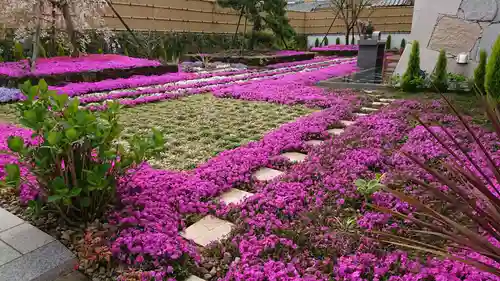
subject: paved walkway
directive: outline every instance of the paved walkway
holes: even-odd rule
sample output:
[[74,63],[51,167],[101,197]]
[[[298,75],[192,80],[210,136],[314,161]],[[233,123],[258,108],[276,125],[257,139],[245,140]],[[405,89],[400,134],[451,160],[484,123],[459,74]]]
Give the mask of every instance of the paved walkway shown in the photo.
[[23,220],[0,207],[0,281],[52,281],[59,277],[67,274],[73,271],[74,266],[77,262],[74,255],[61,243],[42,231]]

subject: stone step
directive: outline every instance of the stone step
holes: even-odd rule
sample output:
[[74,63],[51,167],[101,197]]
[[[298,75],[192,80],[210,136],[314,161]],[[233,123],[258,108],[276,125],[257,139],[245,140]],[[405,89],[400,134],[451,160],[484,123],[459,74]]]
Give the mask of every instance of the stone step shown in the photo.
[[189,278],[185,280],[187,281],[205,281],[205,280],[194,275],[190,275],[192,276],[188,277]]
[[259,181],[270,181],[282,175],[283,173],[281,171],[265,167],[258,169],[253,175],[253,177]]
[[357,112],[353,114],[356,116],[359,117],[369,116],[367,115],[369,114]]
[[390,104],[391,103],[381,102],[372,102],[372,106],[376,106],[380,107],[385,106]]
[[345,127],[351,126],[351,125],[355,123],[355,121],[343,120],[341,120],[340,123]]
[[374,112],[379,110],[376,108],[363,107],[362,106],[361,111],[366,112]]
[[230,189],[230,190],[224,193],[219,197],[220,201],[228,205],[232,203],[235,204],[239,204],[243,202],[246,199],[255,194],[248,192],[239,189],[233,188]]
[[323,144],[325,142],[322,140],[311,140],[304,142],[308,145],[313,146],[319,146]]
[[304,162],[308,155],[296,152],[288,152],[280,155],[281,156],[286,158],[290,161],[292,162],[299,163]]
[[382,102],[392,102],[396,100],[397,99],[387,98],[380,98],[379,101]]
[[183,232],[181,232],[181,236],[188,240],[191,240],[200,246],[205,247],[212,242],[221,240],[228,236],[233,228],[234,228],[234,224],[224,220],[222,220],[211,215],[208,215],[203,218],[190,226]]
[[343,133],[344,131],[344,129],[342,128],[336,128],[328,130],[328,133],[333,136],[334,135],[339,135]]

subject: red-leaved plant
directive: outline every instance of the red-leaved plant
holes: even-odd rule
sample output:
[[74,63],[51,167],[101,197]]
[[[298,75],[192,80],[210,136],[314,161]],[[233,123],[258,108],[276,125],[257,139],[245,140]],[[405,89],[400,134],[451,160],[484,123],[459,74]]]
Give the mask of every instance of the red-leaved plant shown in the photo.
[[[454,212],[452,217],[441,213],[436,209],[424,203],[415,197],[410,196],[398,190],[398,186],[382,187],[386,191],[414,207],[416,212],[410,216],[381,206],[373,206],[375,209],[415,223],[420,229],[415,232],[421,235],[427,235],[450,242],[444,247],[433,245],[421,239],[409,238],[392,234],[387,232],[374,232],[383,241],[395,245],[409,248],[460,261],[473,266],[481,270],[500,276],[500,269],[493,265],[453,254],[461,250],[466,250],[476,252],[495,262],[500,262],[500,248],[492,243],[492,239],[500,242],[500,192],[494,183],[500,183],[500,170],[493,159],[490,151],[483,145],[478,136],[453,105],[445,96],[441,95],[477,146],[481,153],[482,159],[489,166],[480,165],[478,160],[473,159],[467,150],[463,148],[445,127],[441,126],[441,130],[445,133],[445,137],[437,135],[428,125],[417,117],[418,121],[430,134],[450,155],[450,161],[441,165],[438,170],[431,167],[411,154],[405,153],[408,158],[431,175],[439,183],[450,188],[445,191],[430,183],[411,176],[405,178],[410,182],[416,184],[432,194],[443,203],[451,207]],[[497,137],[500,137],[500,108],[496,99],[486,95],[481,96],[488,118],[491,122]],[[464,219],[472,224],[474,228],[464,224]],[[492,178],[486,174],[493,174]]]

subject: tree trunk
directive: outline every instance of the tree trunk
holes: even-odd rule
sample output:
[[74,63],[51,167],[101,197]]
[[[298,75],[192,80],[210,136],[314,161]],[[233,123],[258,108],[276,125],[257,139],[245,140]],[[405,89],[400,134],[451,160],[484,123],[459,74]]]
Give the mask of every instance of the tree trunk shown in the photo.
[[61,5],[61,9],[66,25],[67,32],[73,49],[71,56],[74,57],[78,57],[79,55],[79,48],[76,36],[76,34],[71,15],[68,2],[64,1]]
[[31,65],[30,67],[32,72],[35,70],[36,66],[36,61],[38,54],[41,29],[41,23],[42,3],[38,1],[35,8],[36,16],[36,29],[33,40],[33,45],[31,61]]
[[240,51],[240,55],[244,54],[243,53],[245,42],[246,36],[247,26],[247,22],[248,18],[245,16],[244,30],[244,34],[243,39],[241,45]]
[[56,37],[56,6],[53,2],[52,5],[52,13],[51,32],[51,48],[50,52],[52,56],[55,56],[57,54]]
[[140,46],[142,45],[137,38],[134,33],[123,19],[119,13],[117,12],[112,3],[111,0],[106,0],[106,2],[113,12],[115,14],[122,24],[131,35],[135,41],[138,46]]
[[346,31],[345,40],[346,43],[344,44],[349,45],[349,37],[350,33],[348,28]]
[[232,44],[231,42],[231,47],[235,47],[233,46],[235,45],[238,32],[241,21],[244,11],[244,10],[242,7],[240,14],[238,22],[235,33],[233,37]]

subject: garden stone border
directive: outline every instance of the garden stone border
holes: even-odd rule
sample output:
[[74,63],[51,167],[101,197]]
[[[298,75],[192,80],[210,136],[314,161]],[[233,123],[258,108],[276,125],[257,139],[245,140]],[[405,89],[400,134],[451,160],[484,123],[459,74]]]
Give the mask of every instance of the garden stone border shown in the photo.
[[0,207],[0,280],[17,281],[52,281],[73,271],[74,267],[77,262],[75,255],[61,243],[54,238],[4,209]]
[[[250,66],[265,66],[280,63],[309,60],[314,58],[316,54],[313,52],[306,52],[299,54],[287,55],[275,56],[271,55],[251,56],[225,56],[223,55],[209,54],[205,56],[208,57],[213,61],[229,63],[235,64],[238,63],[244,64]],[[200,55],[196,54],[187,54],[183,56],[183,61],[188,61],[195,62],[201,60]]]

